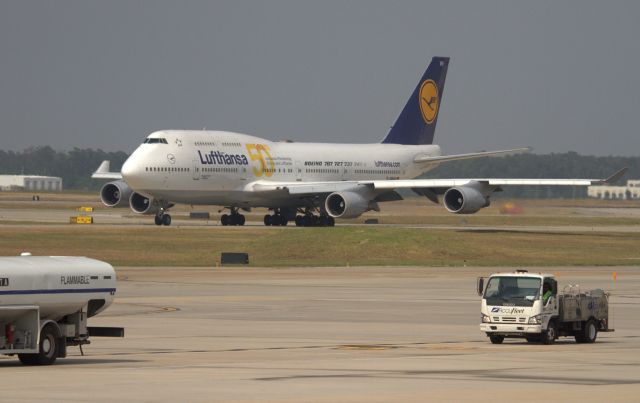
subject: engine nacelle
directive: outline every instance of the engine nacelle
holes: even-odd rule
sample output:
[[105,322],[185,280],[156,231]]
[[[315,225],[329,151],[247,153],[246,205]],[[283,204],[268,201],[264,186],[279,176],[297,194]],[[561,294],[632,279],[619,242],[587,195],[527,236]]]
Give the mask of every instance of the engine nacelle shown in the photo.
[[444,195],[443,202],[447,210],[452,213],[461,214],[471,214],[475,213],[481,209],[490,205],[489,195],[485,196],[485,193],[477,187],[473,186],[459,186],[447,190]]
[[156,214],[159,210],[159,206],[152,197],[150,198],[136,192],[133,192],[130,197],[129,200],[130,207],[133,212],[140,214]]
[[108,207],[121,207],[126,206],[129,200],[132,190],[124,181],[120,180],[107,183],[101,188],[100,194],[101,200],[104,205]]
[[325,201],[325,209],[329,215],[335,218],[355,218],[359,216],[370,209],[371,200],[368,198],[357,192],[349,191],[345,191],[341,192],[334,192],[327,197]]

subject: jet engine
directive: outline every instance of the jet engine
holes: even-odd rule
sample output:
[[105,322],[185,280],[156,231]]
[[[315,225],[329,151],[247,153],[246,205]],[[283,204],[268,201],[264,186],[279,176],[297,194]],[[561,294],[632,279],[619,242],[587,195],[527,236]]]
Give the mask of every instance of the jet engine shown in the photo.
[[104,205],[108,207],[122,207],[126,205],[132,192],[131,188],[122,180],[118,180],[107,183],[101,188],[100,194],[101,200]]
[[461,214],[471,214],[475,213],[481,209],[490,205],[488,190],[484,191],[482,184],[478,184],[474,185],[461,186],[451,188],[446,191],[444,195],[443,202],[447,210],[452,213]]
[[371,199],[364,196],[358,192],[348,191],[343,191],[341,192],[334,192],[327,197],[325,201],[325,209],[329,215],[335,218],[355,218],[372,208],[370,208]]
[[155,214],[159,211],[159,207],[153,198],[150,198],[136,192],[133,192],[130,197],[129,200],[130,207],[133,212],[140,214]]

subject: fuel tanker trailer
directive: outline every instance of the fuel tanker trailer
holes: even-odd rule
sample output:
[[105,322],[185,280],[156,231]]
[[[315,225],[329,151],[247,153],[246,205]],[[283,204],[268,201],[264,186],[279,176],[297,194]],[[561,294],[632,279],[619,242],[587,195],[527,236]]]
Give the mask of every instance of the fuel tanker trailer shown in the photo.
[[56,256],[32,256],[28,253],[24,253],[20,256],[10,257],[0,257],[0,354],[9,355],[17,355],[22,364],[33,365],[46,365],[54,363],[56,359],[66,357],[67,346],[79,346],[82,353],[82,345],[89,344],[91,336],[124,337],[124,329],[116,327],[87,327],[87,319],[104,311],[113,301],[116,290],[116,275],[112,266],[104,262],[84,257]]

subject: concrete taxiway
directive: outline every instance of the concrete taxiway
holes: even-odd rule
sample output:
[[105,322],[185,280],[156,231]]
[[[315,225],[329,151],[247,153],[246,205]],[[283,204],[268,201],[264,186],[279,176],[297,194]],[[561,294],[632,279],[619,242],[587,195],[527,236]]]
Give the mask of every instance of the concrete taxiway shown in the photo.
[[[397,223],[382,217],[381,223],[374,225],[380,227],[394,227],[445,230],[484,231],[551,233],[640,233],[640,225],[586,225],[582,224],[564,225],[553,225],[548,223],[536,225],[486,225],[468,224],[463,216],[457,224],[420,223],[416,224]],[[22,225],[26,223],[33,224],[60,225],[67,226],[71,215],[83,215],[71,209],[58,207],[55,202],[49,202],[45,209],[44,204],[22,203],[21,208],[7,208],[0,205],[0,225]],[[96,212],[88,214],[93,217],[95,225],[110,226],[143,227],[154,227],[153,216],[132,214],[128,209],[121,208],[115,209],[99,208]],[[567,215],[575,214],[575,211],[580,211],[587,217],[618,217],[635,218],[640,216],[640,208],[631,208],[619,209],[612,212],[608,211],[613,209],[582,209],[572,209]],[[190,219],[186,213],[173,214],[172,226],[189,227],[203,227],[220,226],[218,215],[213,211],[210,220]],[[246,226],[271,229],[274,227],[265,227],[260,216],[249,216]],[[337,226],[363,226],[370,227],[372,224],[364,224],[364,219],[348,221],[339,220]],[[290,223],[288,228],[295,228],[294,224]],[[227,227],[231,230],[242,227]]]
[[478,329],[479,301],[474,291],[476,277],[493,272],[487,268],[300,268],[282,269],[254,268],[147,268],[117,268],[120,281],[115,304],[104,314],[90,320],[95,325],[126,327],[126,339],[94,339],[82,358],[76,348],[70,348],[70,356],[49,367],[24,367],[11,357],[0,358],[3,400],[118,401],[392,401],[458,401],[486,399],[530,401],[552,400],[589,401],[636,401],[640,388],[640,269],[634,267],[546,268],[547,272],[558,273],[560,284],[579,283],[585,288],[603,287],[612,292],[612,323],[617,332],[600,335],[595,345],[577,344],[571,339],[561,339],[556,345],[546,346],[514,340],[493,346]]

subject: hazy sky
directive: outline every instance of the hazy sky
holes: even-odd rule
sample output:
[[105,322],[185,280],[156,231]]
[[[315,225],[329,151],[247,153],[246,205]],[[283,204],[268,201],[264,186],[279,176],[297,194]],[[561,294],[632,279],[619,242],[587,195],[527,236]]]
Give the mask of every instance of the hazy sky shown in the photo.
[[217,129],[237,131],[275,140],[342,142],[378,142],[394,121],[433,55],[452,57],[434,141],[448,153],[530,146],[538,153],[574,151],[599,155],[640,155],[640,1],[443,1],[430,4],[425,1],[169,1],[0,1],[0,148],[17,150],[36,145],[50,145],[58,150],[89,147],[131,152],[150,132],[160,129]]

